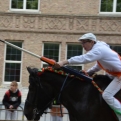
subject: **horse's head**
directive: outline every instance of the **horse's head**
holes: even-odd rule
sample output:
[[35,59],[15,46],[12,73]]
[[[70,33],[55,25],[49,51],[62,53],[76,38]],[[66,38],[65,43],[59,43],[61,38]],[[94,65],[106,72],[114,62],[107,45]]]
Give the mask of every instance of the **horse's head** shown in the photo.
[[[38,75],[38,69],[34,68],[32,69],[28,67],[27,69],[30,75],[29,76],[29,89],[27,97],[24,108],[24,114],[27,118],[29,120],[39,120],[40,117],[44,112],[50,105],[53,99],[52,95],[51,91],[52,93],[52,88],[47,84],[46,83],[42,83],[41,78],[42,77]],[[46,100],[45,98],[46,96]]]
[[39,78],[35,75],[37,75],[37,71],[39,70],[35,69],[32,69],[28,67],[27,69],[30,75],[29,77],[29,81],[30,85],[29,86],[29,90],[25,104],[24,111],[24,113],[28,120],[30,120],[36,118],[37,121],[40,117],[38,116],[35,117],[36,113],[36,102],[37,104],[36,100],[37,102],[36,95],[38,88],[39,83],[38,80]]

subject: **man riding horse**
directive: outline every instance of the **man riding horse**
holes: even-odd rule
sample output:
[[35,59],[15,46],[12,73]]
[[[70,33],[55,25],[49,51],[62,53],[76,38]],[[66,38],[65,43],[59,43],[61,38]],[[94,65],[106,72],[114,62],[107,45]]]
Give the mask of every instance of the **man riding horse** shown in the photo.
[[86,33],[88,34],[84,34],[81,38],[80,36],[79,41],[80,43],[87,52],[87,53],[82,55],[71,57],[70,59],[62,61],[56,63],[55,67],[58,68],[64,66],[62,65],[71,64],[82,64],[89,63],[94,61],[98,61],[97,62],[92,68],[90,68],[87,72],[90,76],[91,74],[96,72],[102,69],[108,73],[109,74],[113,76],[113,80],[104,91],[102,95],[103,98],[112,109],[116,112],[118,112],[117,117],[118,115],[119,121],[121,121],[121,103],[113,96],[120,90],[121,86],[121,57],[114,51],[110,49],[109,45],[102,41],[97,41],[96,37],[95,35],[91,33]]

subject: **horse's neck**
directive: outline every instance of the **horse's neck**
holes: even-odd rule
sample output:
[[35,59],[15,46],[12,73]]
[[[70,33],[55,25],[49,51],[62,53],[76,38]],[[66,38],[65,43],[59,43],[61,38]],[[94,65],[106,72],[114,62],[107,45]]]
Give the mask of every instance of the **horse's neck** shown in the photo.
[[43,80],[47,83],[55,90],[57,91],[55,92],[59,92],[61,89],[63,85],[64,81],[66,77],[67,76],[63,76],[54,72],[52,72],[47,71],[46,73],[45,71],[41,78],[43,79],[41,80]]

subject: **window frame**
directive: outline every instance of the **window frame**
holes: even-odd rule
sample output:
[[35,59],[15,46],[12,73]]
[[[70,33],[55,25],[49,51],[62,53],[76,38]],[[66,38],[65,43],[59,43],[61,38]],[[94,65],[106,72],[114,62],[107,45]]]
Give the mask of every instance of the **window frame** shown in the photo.
[[[81,46],[79,43],[66,43],[66,53],[65,57],[67,60],[67,57],[68,45],[80,45]],[[84,69],[84,64],[70,64],[67,66],[81,66],[83,71]],[[82,47],[82,54],[86,53],[85,52],[84,48]],[[75,56],[76,56],[76,55],[75,54]]]
[[[117,46],[121,47],[121,45],[117,44],[109,44],[111,49],[112,49],[111,46]],[[120,52],[118,52],[113,49],[113,50],[119,54],[121,56],[119,53]]]
[[[44,45],[45,43],[52,44],[58,44],[59,46],[59,56],[58,54],[59,58],[58,56],[58,61],[60,61],[60,57],[61,53],[60,54],[61,50],[61,44],[58,42],[43,42],[42,45],[42,56],[44,56]],[[41,66],[43,69],[43,65],[48,65],[46,62],[42,61]]]
[[114,14],[117,15],[121,15],[121,12],[116,12],[116,6],[117,0],[113,0],[113,11],[111,12],[101,12],[100,8],[101,10],[101,0],[100,0],[99,7],[99,14],[110,14],[108,15],[112,14],[110,15]]
[[22,0],[24,1],[23,4],[23,9],[17,9],[11,8],[12,2],[12,0],[10,0],[9,10],[11,11],[18,12],[39,12],[40,10],[40,0],[38,0],[38,9],[36,10],[30,9],[26,9],[26,0]]
[[[3,82],[2,80],[3,84],[10,84],[11,82],[12,81],[6,82],[5,79],[5,67],[6,63],[20,63],[21,66],[20,71],[20,81],[16,83],[21,84],[22,76],[22,64],[23,56],[23,52],[21,52],[21,61],[16,61],[6,60],[6,56],[7,44],[5,44],[4,51],[5,49],[4,54],[4,60],[3,73]],[[9,42],[21,42],[19,41],[15,41],[9,40]],[[22,46],[23,48],[23,42],[21,40]],[[6,41],[7,41],[7,40],[6,39]]]

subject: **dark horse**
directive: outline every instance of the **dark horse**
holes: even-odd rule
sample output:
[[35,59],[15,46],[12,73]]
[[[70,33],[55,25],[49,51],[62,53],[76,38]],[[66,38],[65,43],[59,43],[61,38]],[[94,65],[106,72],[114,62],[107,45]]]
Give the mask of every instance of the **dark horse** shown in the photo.
[[[28,67],[29,68],[27,68],[30,74],[29,79],[29,90],[25,104],[24,111],[24,113],[28,120],[39,120],[41,115],[42,115],[47,108],[48,108],[55,98],[58,98],[61,103],[68,110],[70,121],[118,121],[117,117],[116,116],[112,110],[106,103],[102,98],[102,96],[98,89],[90,82],[81,79],[76,77],[71,77],[70,75],[66,74],[62,71],[53,70],[52,68],[43,70],[40,72],[38,72],[38,69],[34,68],[33,69]],[[107,87],[106,86],[110,83],[111,79],[105,75],[97,75],[93,79],[99,87],[103,90]],[[118,99],[120,98],[121,100],[120,92],[119,92],[115,95]]]

